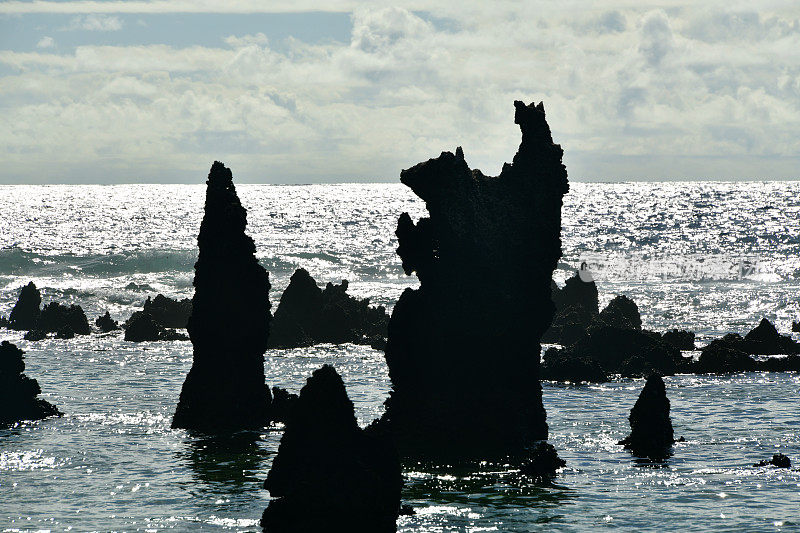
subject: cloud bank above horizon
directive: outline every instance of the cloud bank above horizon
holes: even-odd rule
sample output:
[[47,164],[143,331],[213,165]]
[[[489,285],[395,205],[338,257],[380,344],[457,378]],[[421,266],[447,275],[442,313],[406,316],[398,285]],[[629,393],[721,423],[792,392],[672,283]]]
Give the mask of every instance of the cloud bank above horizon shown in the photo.
[[666,0],[650,6],[626,1],[538,3],[464,1],[457,5],[417,0],[401,7],[345,1],[327,2],[117,1],[103,1],[8,1],[0,4],[0,183],[41,183],[202,182],[213,159],[227,163],[239,182],[293,183],[397,180],[401,169],[462,145],[469,164],[493,175],[513,156],[520,137],[513,120],[513,100],[544,101],[555,141],[562,145],[571,180],[694,179],[800,179],[800,3],[763,1],[758,8],[736,1],[695,4]]

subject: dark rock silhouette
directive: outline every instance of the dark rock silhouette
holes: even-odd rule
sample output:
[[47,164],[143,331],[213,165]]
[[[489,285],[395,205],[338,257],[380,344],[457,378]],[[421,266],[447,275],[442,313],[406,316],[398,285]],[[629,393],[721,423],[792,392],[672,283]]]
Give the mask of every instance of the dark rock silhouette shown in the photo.
[[800,332],[800,322],[794,321],[792,322],[792,326],[791,328],[792,332]]
[[564,288],[559,288],[555,282],[551,281],[551,297],[556,309],[551,325],[542,336],[542,342],[558,343],[566,346],[572,344],[582,336],[592,321],[597,317],[599,308],[597,287],[594,281],[585,282],[581,279],[578,270],[574,276],[566,280]]
[[72,304],[68,306],[62,304],[58,302],[51,302],[42,309],[36,324],[36,328],[46,332],[62,333],[62,335],[69,335],[65,332],[71,330],[73,334],[86,335],[91,333],[91,329],[89,325],[88,320],[82,308],[78,305]]
[[73,329],[68,325],[64,325],[56,332],[55,337],[57,339],[70,339],[75,337],[75,333]]
[[24,340],[33,341],[37,341],[45,339],[47,336],[47,332],[37,329],[32,329],[27,332],[24,336]]
[[642,330],[642,323],[638,307],[634,301],[624,295],[618,295],[610,301],[608,305],[600,312],[597,318],[597,323],[619,329],[627,329]]
[[561,381],[568,381],[573,383],[590,382],[605,382],[609,380],[608,376],[597,361],[587,358],[575,356],[567,351],[554,348],[549,348],[544,354],[541,372],[541,378],[546,380]]
[[505,164],[499,177],[489,177],[468,167],[461,148],[402,171],[400,180],[425,201],[430,216],[415,224],[406,212],[400,216],[396,232],[399,240],[398,252],[407,275],[416,272],[421,288],[405,290],[393,310],[385,356],[393,385],[382,422],[392,430],[401,454],[407,457],[478,459],[521,453],[536,440],[546,440],[548,433],[539,380],[539,340],[552,321],[551,278],[559,256],[562,196],[568,191],[567,172],[561,161],[564,150],[553,142],[542,104],[527,106],[517,100],[515,118],[522,131],[522,141],[512,164]]
[[95,321],[95,325],[99,328],[101,332],[106,333],[116,330],[120,329],[117,321],[113,320],[110,315],[109,310],[103,315],[99,316]]
[[662,336],[662,340],[666,343],[679,349],[679,350],[686,351],[695,350],[695,336],[694,332],[683,330],[673,329],[665,332]]
[[272,390],[271,420],[275,422],[287,423],[295,408],[298,397],[298,395],[289,392],[285,389],[273,385]]
[[186,328],[190,316],[192,312],[192,301],[189,299],[176,300],[159,294],[152,300],[149,295],[143,306],[143,311],[151,316],[155,322],[166,328]]
[[396,520],[399,514],[402,479],[399,460],[389,437],[381,434],[373,427],[362,430],[357,424],[352,403],[347,396],[343,382],[333,367],[326,365],[315,371],[301,390],[291,417],[288,421],[276,456],[264,485],[273,498],[262,517],[261,526],[269,533],[331,531],[396,532]]
[[10,329],[21,330],[29,330],[35,328],[40,314],[41,299],[41,295],[35,284],[31,281],[21,289],[18,299],[11,312],[8,320]]
[[131,316],[123,325],[125,331],[124,340],[133,342],[154,341],[162,341],[189,340],[189,337],[172,329],[166,328],[159,323],[148,313],[144,311],[136,311]]
[[44,400],[36,397],[42,392],[36,379],[29,378],[23,373],[25,369],[24,352],[6,340],[0,344],[0,427],[8,426],[23,420],[37,420],[52,416],[58,416],[62,414],[55,406]]
[[533,479],[533,482],[543,484],[550,483],[555,477],[557,470],[565,466],[566,462],[558,456],[555,448],[550,444],[544,441],[537,441],[530,449],[528,455],[522,464],[520,469],[521,473]]
[[765,355],[786,354],[795,354],[800,353],[800,345],[789,337],[780,335],[773,324],[764,317],[760,323],[744,337],[745,345],[745,351],[751,354]]
[[755,467],[774,466],[780,468],[791,468],[791,463],[790,458],[780,453],[773,455],[772,459],[768,460],[763,460],[758,463],[754,464]]
[[195,267],[192,313],[187,327],[193,346],[193,365],[184,382],[172,424],[176,428],[183,428],[214,432],[261,428],[268,424],[271,395],[265,380],[263,355],[267,347],[270,320],[269,275],[255,258],[255,243],[246,233],[246,212],[236,193],[231,171],[219,162],[214,162],[208,176],[204,215],[198,237],[199,254]]
[[290,348],[308,346],[319,343],[340,343],[379,344],[386,336],[388,317],[383,307],[370,307],[368,299],[360,300],[347,294],[348,282],[344,279],[340,285],[329,283],[323,291],[305,269],[300,268],[296,270],[282,296],[271,325],[269,345],[276,348]]
[[644,387],[631,411],[629,418],[631,429],[631,434],[620,442],[636,456],[659,460],[666,458],[671,454],[671,446],[675,442],[673,428],[670,417],[670,402],[666,395],[664,380],[658,375],[652,375],[647,380]]
[[737,334],[729,334],[720,339],[715,340],[702,349],[701,353],[694,370],[699,373],[726,373],[750,371],[756,370],[758,365],[747,353],[740,349],[743,345],[743,339]]

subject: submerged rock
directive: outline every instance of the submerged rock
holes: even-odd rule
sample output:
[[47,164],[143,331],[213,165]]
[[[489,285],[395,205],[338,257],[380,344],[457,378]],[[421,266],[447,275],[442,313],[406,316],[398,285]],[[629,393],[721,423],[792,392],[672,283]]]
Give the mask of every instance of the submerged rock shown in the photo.
[[219,162],[214,162],[208,175],[204,214],[198,237],[199,254],[195,267],[192,313],[187,327],[193,346],[193,364],[184,382],[171,427],[214,432],[261,428],[268,424],[271,395],[265,380],[263,355],[267,347],[270,320],[269,275],[255,257],[255,243],[246,233],[246,212],[237,195],[230,170]]
[[52,332],[65,334],[70,329],[73,334],[86,335],[91,334],[91,329],[89,325],[88,320],[81,306],[73,304],[67,306],[57,302],[51,302],[42,309],[36,325],[37,328],[47,332]]
[[754,464],[755,467],[774,466],[780,468],[791,468],[791,463],[790,458],[780,453],[773,455],[772,459],[768,460],[763,460],[758,463]]
[[36,397],[42,392],[36,379],[29,378],[23,373],[25,369],[24,352],[6,340],[0,344],[0,427],[8,426],[23,420],[37,420],[52,416],[58,416],[62,414],[55,406],[44,400]]
[[378,344],[385,339],[388,320],[385,307],[369,307],[369,299],[360,300],[347,294],[348,283],[345,279],[338,286],[329,282],[324,290],[319,289],[315,281],[305,269],[300,268],[296,270],[282,296],[271,325],[269,342],[269,346],[275,348],[291,348],[307,346],[319,343],[340,343]]
[[192,313],[192,301],[189,299],[176,300],[159,294],[152,300],[149,295],[143,306],[143,311],[151,316],[155,322],[166,328],[186,328],[188,320]]
[[35,328],[40,314],[41,298],[40,292],[32,281],[21,289],[18,299],[13,308],[9,316],[8,323],[8,328],[16,330],[29,330]]
[[357,424],[352,403],[347,396],[343,382],[333,367],[326,365],[314,371],[301,391],[291,417],[287,423],[278,451],[264,485],[273,497],[260,520],[264,531],[273,533],[288,532],[344,531],[363,532],[396,532],[396,521],[399,513],[402,478],[398,456],[388,436],[382,435],[372,427],[362,430]]
[[99,328],[101,332],[106,333],[116,330],[120,329],[117,321],[113,320],[110,315],[109,310],[103,315],[99,316],[95,321],[95,325]]
[[159,323],[148,313],[144,311],[136,311],[132,315],[125,323],[123,327],[125,331],[124,340],[134,342],[159,341],[189,340],[189,337],[172,329],[164,327]]
[[653,375],[647,379],[646,383],[630,413],[629,420],[631,428],[631,434],[617,444],[625,445],[637,457],[647,457],[654,460],[664,459],[671,454],[671,446],[675,442],[673,428],[670,417],[670,402],[666,395],[664,380],[658,375]]
[[429,215],[415,224],[406,212],[400,216],[396,232],[399,242],[398,252],[407,275],[416,272],[421,288],[405,290],[393,310],[386,349],[386,359],[392,386],[383,421],[392,432],[402,455],[409,457],[475,459],[521,454],[535,441],[548,439],[539,378],[540,338],[552,321],[551,276],[560,256],[561,199],[568,190],[567,173],[562,161],[563,150],[553,142],[542,104],[527,106],[517,100],[515,118],[522,131],[522,141],[512,164],[505,164],[499,177],[488,177],[468,167],[461,148],[402,171],[400,180],[425,201]]

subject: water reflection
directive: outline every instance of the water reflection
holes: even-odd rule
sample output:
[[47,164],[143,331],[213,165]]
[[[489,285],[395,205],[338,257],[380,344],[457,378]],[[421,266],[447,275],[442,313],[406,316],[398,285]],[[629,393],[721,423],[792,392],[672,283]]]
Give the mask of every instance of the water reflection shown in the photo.
[[201,491],[239,494],[260,488],[266,475],[268,459],[274,452],[268,448],[267,442],[271,434],[262,434],[258,432],[239,432],[231,434],[212,436],[188,436],[185,442],[185,448],[176,455],[188,464],[196,480],[202,483]]

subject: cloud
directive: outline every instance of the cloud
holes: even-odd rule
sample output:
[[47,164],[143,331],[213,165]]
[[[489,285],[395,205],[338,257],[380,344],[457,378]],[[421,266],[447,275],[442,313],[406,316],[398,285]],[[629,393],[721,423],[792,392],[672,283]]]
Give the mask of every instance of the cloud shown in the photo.
[[70,30],[101,31],[105,32],[122,30],[123,24],[119,17],[96,14],[89,14],[87,15],[74,17],[65,29]]
[[347,42],[306,43],[293,38],[275,49],[264,34],[230,35],[214,46],[169,46],[162,44],[119,46],[82,45],[59,54],[50,49],[34,51],[0,50],[0,61],[10,73],[0,78],[0,155],[5,165],[0,180],[58,172],[53,176],[125,180],[169,175],[194,179],[215,157],[232,165],[239,180],[282,182],[396,178],[400,169],[462,144],[469,163],[493,175],[514,152],[519,142],[511,101],[544,101],[555,140],[563,145],[571,179],[747,177],[797,177],[800,148],[800,37],[797,8],[778,5],[754,17],[732,7],[669,7],[654,9],[621,3],[579,10],[569,1],[552,8],[500,1],[489,9],[472,2],[433,8],[448,19],[394,6],[352,9],[352,32]]
[[47,48],[51,48],[55,46],[55,42],[53,38],[48,36],[44,36],[38,42],[36,46],[41,49]]

